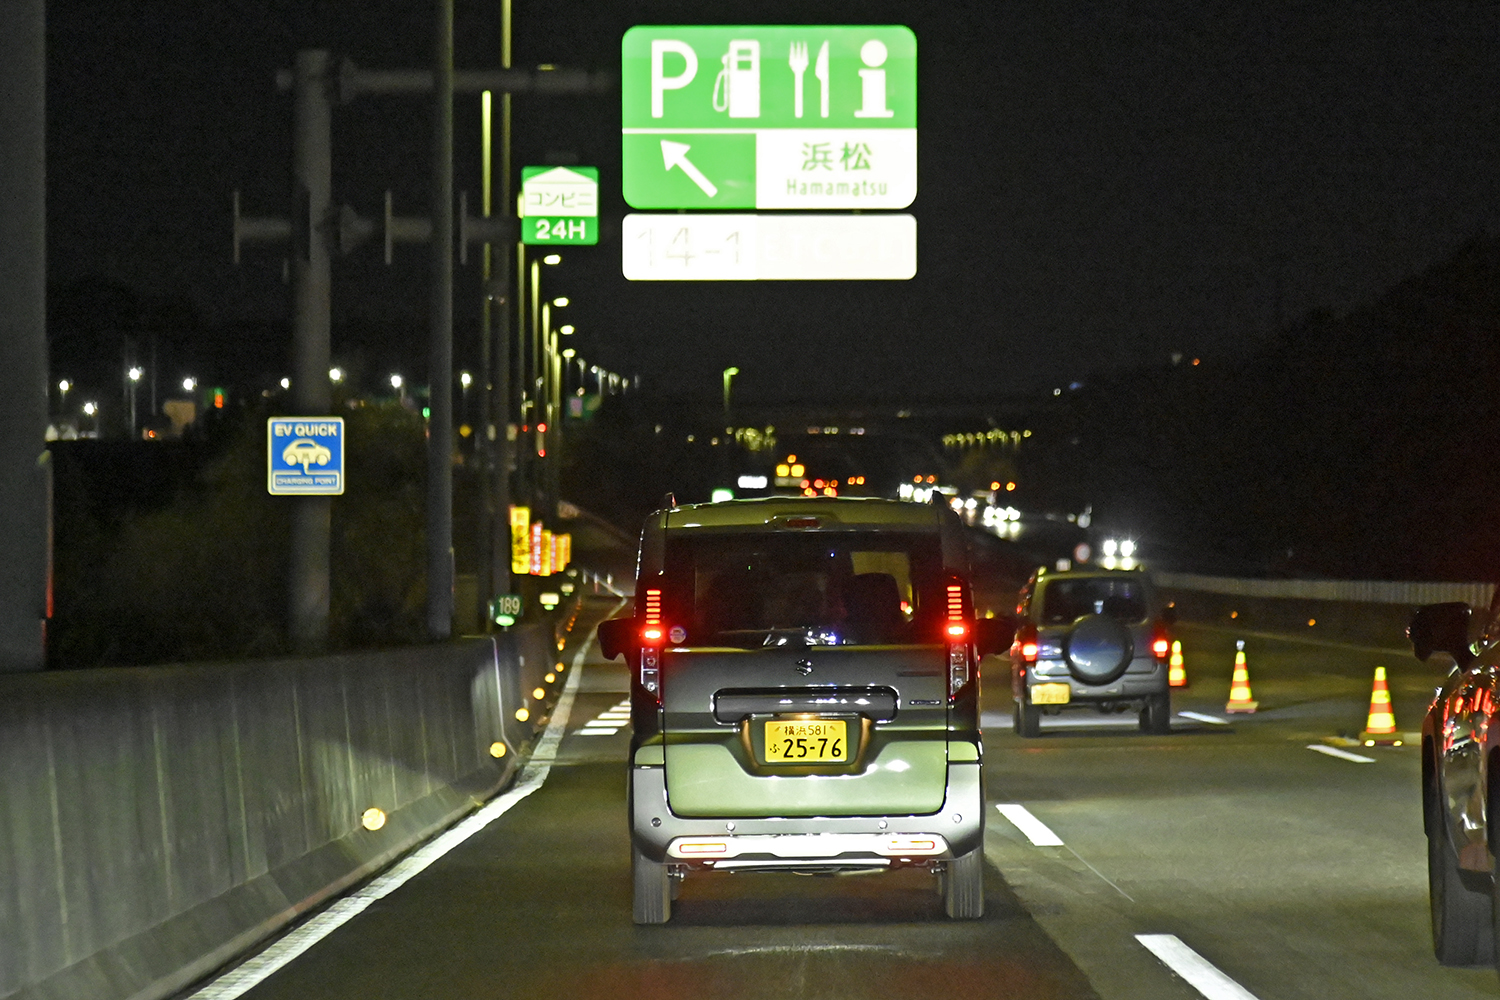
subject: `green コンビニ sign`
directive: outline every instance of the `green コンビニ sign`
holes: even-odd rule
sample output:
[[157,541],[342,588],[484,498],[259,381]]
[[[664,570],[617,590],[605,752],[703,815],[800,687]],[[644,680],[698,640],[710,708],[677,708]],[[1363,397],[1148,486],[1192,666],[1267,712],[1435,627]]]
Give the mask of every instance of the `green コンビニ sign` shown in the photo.
[[598,244],[598,171],[595,167],[575,167],[526,167],[522,169],[522,242],[526,244]]
[[638,209],[897,209],[907,207],[916,195],[916,39],[904,26],[636,26],[622,39],[622,178],[625,201]]

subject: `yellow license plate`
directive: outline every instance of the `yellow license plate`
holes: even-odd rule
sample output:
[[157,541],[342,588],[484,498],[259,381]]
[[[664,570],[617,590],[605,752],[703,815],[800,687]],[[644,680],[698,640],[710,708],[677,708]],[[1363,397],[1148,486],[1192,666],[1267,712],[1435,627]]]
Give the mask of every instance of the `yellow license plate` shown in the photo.
[[1029,698],[1034,705],[1060,705],[1069,703],[1071,695],[1070,685],[1063,683],[1046,683],[1033,685]]
[[791,721],[766,721],[765,726],[765,758],[767,763],[805,763],[844,762],[850,759],[845,720],[814,719]]

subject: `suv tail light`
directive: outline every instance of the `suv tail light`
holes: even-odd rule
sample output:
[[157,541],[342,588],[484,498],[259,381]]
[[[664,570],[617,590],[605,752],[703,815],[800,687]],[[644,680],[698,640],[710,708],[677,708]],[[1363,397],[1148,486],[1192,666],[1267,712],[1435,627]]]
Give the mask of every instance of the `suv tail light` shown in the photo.
[[948,694],[950,701],[971,678],[969,647],[970,628],[965,615],[965,598],[963,585],[949,582],[946,586],[946,615],[943,627],[945,640],[948,644]]
[[1165,622],[1159,620],[1153,625],[1152,654],[1158,660],[1165,661],[1169,659],[1171,642]]
[[665,634],[665,628],[662,622],[662,591],[658,588],[647,588],[644,597],[644,622],[641,628],[640,684],[660,704],[660,650]]
[[1013,656],[1018,657],[1024,665],[1030,665],[1036,663],[1038,656],[1038,634],[1036,626],[1031,623],[1023,623],[1016,631],[1012,649]]

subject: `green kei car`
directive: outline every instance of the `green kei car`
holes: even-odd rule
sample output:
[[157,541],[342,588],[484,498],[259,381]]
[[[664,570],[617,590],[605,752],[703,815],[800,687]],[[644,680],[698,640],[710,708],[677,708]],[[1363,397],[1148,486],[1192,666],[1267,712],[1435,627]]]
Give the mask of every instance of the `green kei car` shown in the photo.
[[606,621],[598,632],[605,657],[625,656],[631,668],[632,735],[629,789],[636,923],[665,923],[680,879],[701,871],[828,873],[922,867],[935,874],[949,917],[981,917],[984,808],[979,720],[979,657],[1008,641],[998,620],[975,619],[966,571],[964,528],[946,507],[872,499],[772,498],[666,508],[650,516],[642,531],[634,616]]

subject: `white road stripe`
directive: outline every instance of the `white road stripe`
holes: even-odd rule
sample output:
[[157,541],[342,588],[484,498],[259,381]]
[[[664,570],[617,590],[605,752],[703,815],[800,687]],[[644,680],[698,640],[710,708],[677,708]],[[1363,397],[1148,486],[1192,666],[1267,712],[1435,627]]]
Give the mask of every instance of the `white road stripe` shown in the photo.
[[1182,717],[1209,724],[1224,725],[1229,725],[1228,720],[1205,714],[1191,711],[1179,711],[1177,714]]
[[616,728],[586,728],[576,731],[574,735],[579,736],[591,736],[612,735],[620,731]]
[[1375,758],[1359,755],[1322,744],[1307,745],[1308,749],[1331,756],[1357,763],[1370,763],[1377,762]]
[[570,674],[547,727],[516,785],[465,819],[417,849],[357,891],[345,895],[312,919],[300,924],[258,954],[192,994],[189,1000],[236,1000],[370,906],[374,902],[385,897],[511,809],[542,786],[548,776],[565,729],[579,683],[586,652],[593,641],[593,636],[578,649]]
[[584,728],[608,728],[613,727],[618,728],[614,721],[595,719],[589,721],[584,724]]
[[1168,934],[1137,934],[1136,939],[1162,962],[1209,1000],[1258,1000],[1255,996],[1226,975],[1175,936]]
[[626,721],[630,719],[630,713],[626,712],[605,712],[596,717],[599,720],[609,720]]
[[1016,827],[1036,846],[1063,846],[1063,841],[1048,827],[1031,813],[1025,806],[1018,804],[997,804],[996,809]]

